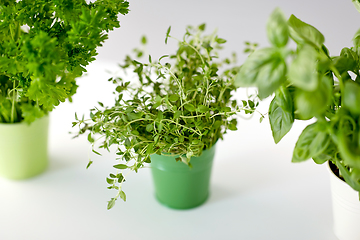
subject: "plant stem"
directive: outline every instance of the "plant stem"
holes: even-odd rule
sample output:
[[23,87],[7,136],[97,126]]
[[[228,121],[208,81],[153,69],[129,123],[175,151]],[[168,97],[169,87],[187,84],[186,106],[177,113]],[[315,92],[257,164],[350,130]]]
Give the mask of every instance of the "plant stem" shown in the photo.
[[167,121],[182,127],[191,131],[199,135],[201,135],[201,133],[191,128],[187,127],[186,126],[173,121],[169,119],[163,119],[160,121]]
[[344,83],[342,78],[340,74],[337,69],[333,66],[331,66],[330,69],[334,74],[339,81],[340,89],[341,98],[343,99],[344,89]]
[[182,41],[174,37],[170,36],[169,37],[174,39],[183,44],[188,46],[194,50],[199,56],[201,60],[203,65],[205,65],[205,62],[202,56],[199,52],[194,46],[190,44],[185,41]]
[[15,81],[14,79],[13,86],[13,94],[12,103],[11,114],[11,118],[10,122],[13,123],[14,123],[15,113],[15,107],[16,95],[16,91],[15,87],[16,87]]

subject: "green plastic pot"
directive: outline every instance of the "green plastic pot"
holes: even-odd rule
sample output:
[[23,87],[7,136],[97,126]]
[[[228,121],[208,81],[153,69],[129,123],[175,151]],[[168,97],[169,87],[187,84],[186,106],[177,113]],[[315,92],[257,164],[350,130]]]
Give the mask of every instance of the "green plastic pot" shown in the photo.
[[204,150],[201,156],[197,157],[192,157],[191,160],[192,168],[180,161],[174,160],[179,156],[159,155],[155,154],[151,156],[151,167],[155,190],[155,194],[158,201],[164,205],[176,209],[187,209],[196,207],[204,203],[207,199],[209,195],[209,188],[212,165],[215,152],[215,145],[210,149]]
[[37,120],[30,124],[22,122],[20,123],[0,123],[0,176],[5,178],[17,180],[29,178],[44,172],[48,164],[48,130],[49,120],[48,115],[42,118]]

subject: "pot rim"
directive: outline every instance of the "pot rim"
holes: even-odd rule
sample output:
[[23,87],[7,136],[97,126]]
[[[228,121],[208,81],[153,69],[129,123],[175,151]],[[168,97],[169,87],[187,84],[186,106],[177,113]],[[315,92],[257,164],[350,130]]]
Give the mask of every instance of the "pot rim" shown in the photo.
[[[161,152],[161,154],[153,153],[152,155],[166,156],[169,157],[178,157],[186,155],[187,154],[178,154],[165,152]],[[202,152],[212,150],[214,148],[216,148],[216,144],[218,143],[218,139],[212,146],[211,148],[203,149]],[[194,155],[193,157],[195,157]]]
[[331,175],[335,177],[340,181],[347,185],[351,188],[346,182],[337,175],[336,175],[332,169],[330,164],[334,165],[337,169],[337,166],[329,160],[327,162],[327,168]]
[[37,118],[32,122],[30,124],[24,121],[23,120],[19,122],[9,123],[4,122],[0,122],[0,126],[7,127],[13,126],[13,127],[17,126],[26,125],[28,126],[39,120],[40,120],[44,119],[49,118],[49,114],[45,114],[45,115],[39,118]]
[[330,164],[334,164],[329,162],[331,161],[328,161],[328,165],[327,163],[329,174],[330,172],[330,180],[332,181],[336,181],[337,186],[338,185],[342,185],[345,188],[352,192],[356,192],[357,195],[359,195],[359,192],[358,192],[351,187],[346,181],[342,179],[334,173],[330,166]]

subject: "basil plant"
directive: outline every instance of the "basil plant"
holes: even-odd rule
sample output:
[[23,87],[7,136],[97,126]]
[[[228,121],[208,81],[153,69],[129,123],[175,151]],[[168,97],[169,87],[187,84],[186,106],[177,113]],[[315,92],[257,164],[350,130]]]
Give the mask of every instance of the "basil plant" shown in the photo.
[[[295,120],[312,120],[310,124],[304,129],[298,139],[293,151],[292,162],[301,162],[312,158],[316,164],[322,164],[329,161],[338,168],[341,177],[356,191],[360,191],[360,78],[359,74],[360,64],[360,30],[356,33],[353,39],[353,47],[344,47],[339,56],[332,56],[324,44],[325,37],[314,27],[302,21],[292,14],[287,21],[280,9],[274,9],[267,24],[267,35],[271,45],[270,47],[258,49],[249,55],[236,77],[235,85],[239,87],[257,87],[259,98],[263,99],[271,96],[272,100],[269,107],[269,119],[274,141],[278,143],[290,130]],[[289,47],[289,41],[295,42],[296,50]]]
[[67,99],[71,101],[71,97],[75,94],[77,87],[75,79],[80,76],[86,71],[84,67],[94,60],[97,54],[96,50],[107,38],[109,31],[120,26],[117,14],[127,14],[129,3],[123,0],[100,0],[88,3],[84,0],[55,0],[51,1],[41,0],[1,0],[0,5],[0,122],[12,123],[25,121],[29,123],[51,111],[56,106]]

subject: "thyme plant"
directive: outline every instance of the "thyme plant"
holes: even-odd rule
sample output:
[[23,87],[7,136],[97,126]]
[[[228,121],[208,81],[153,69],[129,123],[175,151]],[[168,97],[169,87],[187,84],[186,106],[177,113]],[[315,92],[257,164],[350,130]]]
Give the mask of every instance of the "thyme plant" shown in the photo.
[[[111,145],[116,145],[117,163],[113,166],[116,172],[110,174],[107,180],[110,189],[117,189],[117,195],[108,202],[108,209],[114,206],[116,199],[121,198],[125,201],[126,196],[122,188],[126,176],[124,171],[137,171],[151,162],[150,155],[164,153],[179,156],[175,159],[191,166],[191,157],[201,155],[202,151],[211,148],[229,130],[237,130],[237,123],[236,114],[242,110],[249,114],[254,112],[257,104],[255,100],[240,101],[240,107],[234,96],[236,88],[233,83],[233,78],[238,71],[238,67],[233,66],[233,61],[229,58],[218,60],[218,52],[226,41],[218,37],[215,32],[209,35],[205,34],[205,24],[198,27],[187,27],[183,39],[179,40],[171,36],[169,27],[166,36],[165,43],[170,39],[175,39],[179,43],[177,51],[171,55],[165,55],[155,62],[150,55],[146,64],[127,56],[121,68],[126,72],[131,71],[135,73],[136,79],[112,78],[108,80],[116,84],[115,101],[114,106],[106,107],[101,103],[90,112],[91,120],[78,119],[72,124],[80,127],[79,134],[87,134],[89,142],[92,143],[94,153],[100,154],[96,149],[96,139],[102,139],[99,148],[110,150]],[[135,50],[138,56],[144,55],[142,51]],[[146,44],[146,37],[141,41]]]
[[0,5],[0,122],[11,123],[25,121],[29,123],[51,111],[56,106],[67,99],[71,101],[71,97],[75,94],[77,87],[75,79],[80,76],[86,71],[84,67],[94,60],[97,54],[96,50],[107,38],[107,33],[115,28],[120,27],[117,14],[128,14],[128,2],[123,0],[98,0],[87,4],[85,0],[54,0],[50,1],[42,0],[1,0]]

